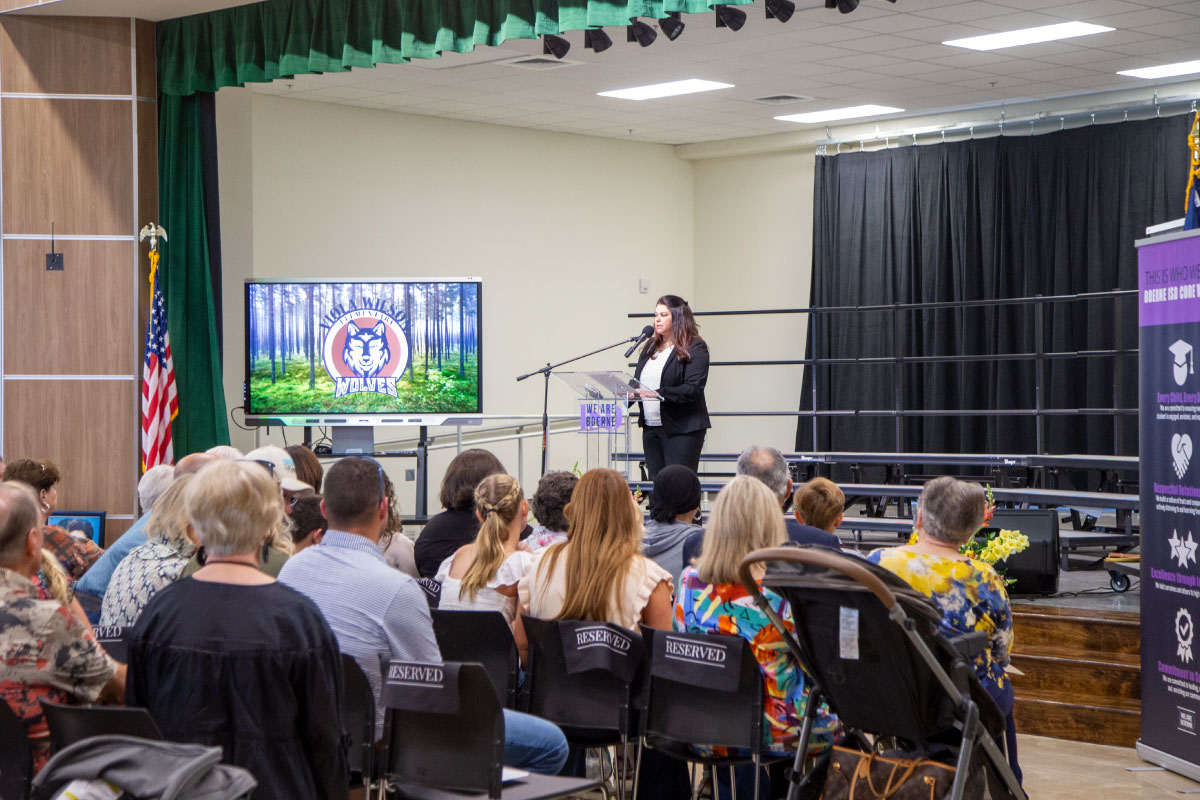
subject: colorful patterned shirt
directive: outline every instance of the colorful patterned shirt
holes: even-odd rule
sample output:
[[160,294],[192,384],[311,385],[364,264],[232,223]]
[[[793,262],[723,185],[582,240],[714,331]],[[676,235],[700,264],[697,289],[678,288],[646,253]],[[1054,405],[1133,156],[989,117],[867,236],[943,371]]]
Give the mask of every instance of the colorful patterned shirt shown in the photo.
[[95,641],[90,630],[72,615],[69,609],[54,600],[42,600],[33,582],[16,572],[0,568],[0,643],[0,695],[25,723],[33,748],[34,770],[40,770],[48,758],[48,731],[39,701],[92,703],[113,675],[117,665]]
[[89,539],[77,536],[56,525],[48,525],[43,528],[43,547],[55,556],[71,579],[79,580],[105,551]]
[[1004,670],[1009,663],[1013,637],[1011,608],[1003,580],[989,564],[974,559],[946,557],[913,552],[904,547],[876,549],[867,558],[894,573],[915,589],[933,600],[942,612],[941,632],[949,636],[978,631],[988,632],[991,646],[973,657],[974,670],[986,689],[996,698],[1010,691],[1011,684]]
[[[767,753],[781,755],[794,752],[798,742],[809,693],[803,671],[786,645],[781,634],[758,607],[743,586],[729,584],[711,585],[701,579],[694,568],[689,566],[681,574],[676,595],[674,628],[682,633],[737,634],[749,643],[764,677],[764,743]],[[809,750],[810,754],[819,753],[831,746],[840,732],[837,719],[823,703],[815,720]],[[791,606],[783,597],[769,589],[763,589],[763,594],[773,609],[794,634]],[[720,756],[731,755],[729,747],[704,748],[696,747],[697,751]]]

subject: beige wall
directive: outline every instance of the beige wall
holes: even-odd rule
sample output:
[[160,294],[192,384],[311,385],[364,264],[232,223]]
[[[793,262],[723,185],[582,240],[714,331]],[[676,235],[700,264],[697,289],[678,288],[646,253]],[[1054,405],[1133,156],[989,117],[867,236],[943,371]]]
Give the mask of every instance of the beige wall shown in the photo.
[[[694,308],[709,310],[775,309],[807,306],[810,288],[813,175],[813,150],[784,152],[694,161]],[[702,332],[716,360],[775,360],[803,358],[807,319],[805,314],[701,318]],[[706,394],[711,411],[794,411],[798,404],[803,369],[798,366],[713,367]],[[716,418],[705,446],[713,452],[737,452],[750,443],[767,444],[786,451],[794,447],[796,418],[771,415],[767,417]]]
[[[516,383],[516,375],[629,336],[646,323],[627,319],[628,312],[652,310],[653,298],[669,291],[693,297],[693,168],[669,147],[416,116],[256,95],[246,90],[222,89],[217,102],[224,271],[226,395],[231,406],[241,405],[243,320],[242,283],[246,277],[370,277],[481,276],[484,282],[484,405],[486,414],[541,414],[541,379]],[[551,437],[551,468],[568,468],[589,458],[583,441],[574,433]],[[402,483],[406,459],[389,463],[405,511],[412,511],[412,484]],[[540,454],[536,438],[526,441],[523,469],[527,485],[535,482]],[[572,393],[552,382],[551,413],[574,413]],[[592,369],[622,369],[626,363],[618,349],[580,364]],[[436,511],[436,486],[451,451],[436,451],[431,463],[432,507]],[[515,443],[491,446],[513,473],[518,471]],[[412,434],[408,428],[376,429],[376,441]],[[233,429],[234,445],[251,447],[255,435]],[[638,277],[649,279],[649,294],[638,293]]]

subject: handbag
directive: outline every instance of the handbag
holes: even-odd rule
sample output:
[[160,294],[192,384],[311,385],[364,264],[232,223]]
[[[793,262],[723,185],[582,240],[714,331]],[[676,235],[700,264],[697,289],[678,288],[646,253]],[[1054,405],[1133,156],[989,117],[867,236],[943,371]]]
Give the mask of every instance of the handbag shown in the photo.
[[820,800],[937,800],[950,794],[957,770],[953,767],[930,759],[890,757],[873,752],[867,753],[840,746],[834,746]]

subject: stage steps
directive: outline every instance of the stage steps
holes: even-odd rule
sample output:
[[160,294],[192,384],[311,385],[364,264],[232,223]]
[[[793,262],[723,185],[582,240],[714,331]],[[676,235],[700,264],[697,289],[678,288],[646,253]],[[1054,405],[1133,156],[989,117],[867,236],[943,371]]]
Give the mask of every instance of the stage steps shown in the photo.
[[1018,732],[1108,745],[1133,746],[1140,733],[1140,617],[1137,613],[1056,607],[1015,601],[1013,607],[1015,641],[1011,663],[1026,675],[1013,677],[1016,699],[1014,715]]

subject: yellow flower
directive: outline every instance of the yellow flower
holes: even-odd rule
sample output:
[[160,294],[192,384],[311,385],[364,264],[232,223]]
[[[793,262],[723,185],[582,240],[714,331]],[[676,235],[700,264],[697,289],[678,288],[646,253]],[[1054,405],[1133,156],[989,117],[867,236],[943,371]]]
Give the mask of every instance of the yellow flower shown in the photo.
[[914,529],[911,534],[908,541],[908,545],[915,545],[918,541],[918,532]]

